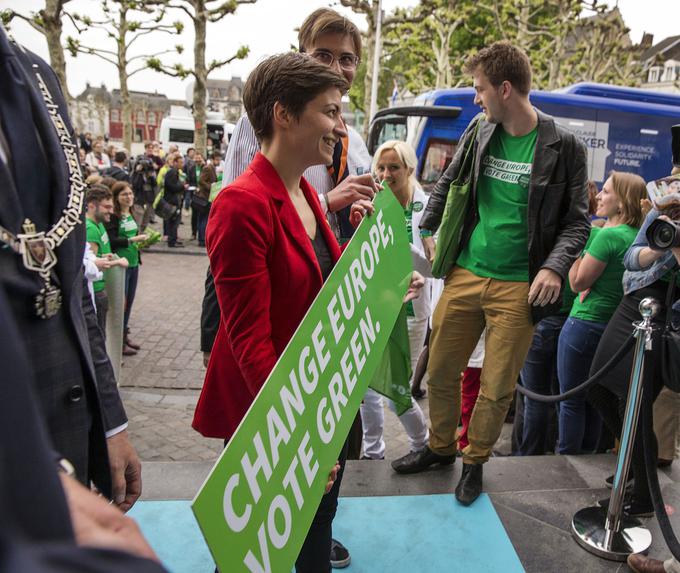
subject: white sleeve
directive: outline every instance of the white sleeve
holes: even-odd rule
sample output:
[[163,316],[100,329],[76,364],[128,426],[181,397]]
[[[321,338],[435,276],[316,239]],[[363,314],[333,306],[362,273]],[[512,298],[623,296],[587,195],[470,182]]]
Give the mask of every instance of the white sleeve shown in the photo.
[[98,269],[94,262],[96,257],[92,250],[89,242],[85,242],[85,250],[83,260],[85,278],[90,282],[101,280],[103,277],[103,272]]
[[222,188],[227,186],[243,173],[254,157],[260,148],[253,128],[247,116],[244,113],[238,121],[235,127],[227,149],[224,165],[224,169],[222,181]]

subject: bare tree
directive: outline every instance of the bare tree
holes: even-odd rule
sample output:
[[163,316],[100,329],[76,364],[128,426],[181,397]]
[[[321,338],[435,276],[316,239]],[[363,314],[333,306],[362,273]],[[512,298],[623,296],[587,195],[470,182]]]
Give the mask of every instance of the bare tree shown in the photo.
[[207,25],[218,21],[227,16],[235,13],[239,5],[246,4],[253,4],[258,0],[171,0],[163,3],[169,8],[181,9],[192,19],[195,34],[194,47],[194,69],[188,69],[180,64],[166,65],[158,58],[149,58],[146,63],[154,70],[175,77],[186,78],[190,76],[194,76],[193,101],[193,113],[195,125],[194,138],[194,146],[199,153],[205,155],[207,139],[206,108],[207,81],[209,74],[215,70],[228,64],[236,59],[243,59],[249,54],[249,47],[243,46],[237,50],[236,54],[222,60],[216,60],[206,63],[206,45]]
[[45,7],[38,11],[25,15],[12,9],[5,10],[0,13],[3,24],[7,25],[15,18],[27,23],[33,28],[45,36],[47,42],[51,68],[54,69],[68,102],[71,98],[66,81],[66,69],[64,51],[61,42],[63,18],[71,18],[70,14],[64,10],[64,5],[71,0],[45,0]]
[[101,4],[102,18],[94,19],[85,15],[73,14],[74,22],[80,34],[88,30],[101,30],[115,44],[112,49],[99,46],[83,44],[80,40],[69,36],[67,40],[67,47],[73,57],[79,54],[87,54],[95,56],[115,66],[118,72],[121,96],[123,132],[123,145],[129,152],[131,148],[133,129],[132,107],[128,84],[130,77],[149,67],[147,61],[149,57],[156,57],[169,52],[181,52],[184,48],[180,45],[159,52],[151,56],[147,54],[130,56],[130,50],[140,37],[157,32],[172,34],[181,34],[184,25],[178,21],[171,24],[162,23],[167,11],[164,7],[159,8],[136,0],[104,0]]

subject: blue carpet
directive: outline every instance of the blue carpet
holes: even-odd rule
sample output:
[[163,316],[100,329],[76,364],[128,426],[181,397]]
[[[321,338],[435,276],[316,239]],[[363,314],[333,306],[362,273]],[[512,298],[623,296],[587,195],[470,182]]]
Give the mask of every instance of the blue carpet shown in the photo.
[[[455,572],[476,573],[489,572],[520,573],[524,570],[488,496],[484,494],[469,508],[461,507],[451,495],[442,495],[354,498],[340,498],[340,507],[334,523],[334,537],[342,541],[351,551],[352,563],[345,571],[349,573],[390,573]],[[214,565],[191,511],[189,501],[147,501],[137,503],[130,513],[139,523],[149,542],[172,573],[213,573]]]

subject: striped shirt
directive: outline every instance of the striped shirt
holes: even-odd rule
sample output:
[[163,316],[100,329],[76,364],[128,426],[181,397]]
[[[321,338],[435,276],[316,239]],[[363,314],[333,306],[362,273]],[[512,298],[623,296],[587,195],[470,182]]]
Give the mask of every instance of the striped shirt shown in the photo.
[[[228,145],[225,161],[223,180],[223,189],[244,172],[260,148],[253,127],[245,113],[237,122]],[[348,163],[349,174],[353,175],[366,173],[370,172],[371,158],[365,145],[359,133],[351,127],[347,126],[349,138]],[[303,174],[308,183],[321,195],[329,192],[335,187],[326,165],[315,165],[307,169]],[[325,201],[321,201],[322,209],[326,209]],[[330,221],[334,229],[333,221]]]

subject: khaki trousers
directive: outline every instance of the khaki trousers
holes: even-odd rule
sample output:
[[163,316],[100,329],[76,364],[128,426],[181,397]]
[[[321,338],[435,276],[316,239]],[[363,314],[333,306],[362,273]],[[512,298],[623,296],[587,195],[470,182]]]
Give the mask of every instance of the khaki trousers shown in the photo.
[[658,443],[658,458],[666,460],[673,460],[676,456],[679,444],[678,435],[680,432],[680,394],[673,392],[664,386],[654,403],[653,415],[654,429]]
[[434,452],[443,455],[451,455],[457,451],[456,432],[461,410],[461,375],[485,327],[486,328],[485,355],[481,376],[479,395],[471,417],[468,433],[469,444],[463,451],[464,463],[483,463],[487,461],[500,434],[511,402],[517,378],[531,343],[534,329],[528,297],[529,285],[524,282],[512,282],[480,277],[456,265],[446,280],[443,291],[433,315],[428,366],[429,381],[430,447]]

